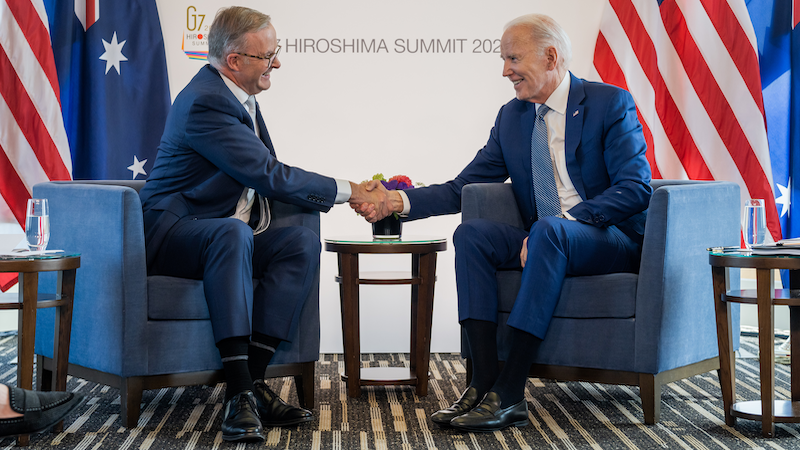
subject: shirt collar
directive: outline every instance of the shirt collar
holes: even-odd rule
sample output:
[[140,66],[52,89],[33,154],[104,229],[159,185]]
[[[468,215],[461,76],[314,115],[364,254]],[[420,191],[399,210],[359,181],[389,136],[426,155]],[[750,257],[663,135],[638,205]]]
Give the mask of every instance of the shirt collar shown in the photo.
[[250,96],[242,89],[238,86],[230,79],[220,72],[220,77],[221,75],[223,81],[240,103],[244,105]]
[[545,103],[550,109],[555,111],[562,115],[566,114],[566,110],[568,99],[571,83],[571,77],[569,72],[567,72],[555,91],[549,96]]

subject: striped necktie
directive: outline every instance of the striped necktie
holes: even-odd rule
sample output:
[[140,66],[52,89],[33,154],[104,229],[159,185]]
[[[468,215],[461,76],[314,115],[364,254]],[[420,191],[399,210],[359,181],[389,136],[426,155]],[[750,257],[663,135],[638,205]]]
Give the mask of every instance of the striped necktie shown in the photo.
[[551,109],[542,103],[537,110],[533,128],[531,144],[531,158],[534,193],[538,219],[548,216],[561,216],[562,212],[555,180],[553,164],[549,148],[547,127],[543,116]]

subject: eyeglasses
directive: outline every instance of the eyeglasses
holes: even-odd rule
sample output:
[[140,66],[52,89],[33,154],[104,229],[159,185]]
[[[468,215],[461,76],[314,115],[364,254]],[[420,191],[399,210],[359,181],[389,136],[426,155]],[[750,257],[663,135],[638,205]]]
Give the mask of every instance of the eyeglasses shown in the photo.
[[260,56],[239,52],[233,52],[239,55],[258,59],[264,61],[268,61],[268,69],[272,67],[274,61],[278,56],[282,46],[278,45],[275,52],[270,55],[264,56]]

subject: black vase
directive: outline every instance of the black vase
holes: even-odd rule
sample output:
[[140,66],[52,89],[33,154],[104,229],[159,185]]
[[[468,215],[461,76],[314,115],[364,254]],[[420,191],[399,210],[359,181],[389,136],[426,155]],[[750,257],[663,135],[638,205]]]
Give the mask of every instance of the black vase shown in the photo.
[[373,232],[373,238],[378,239],[398,239],[401,237],[402,229],[402,223],[395,214],[390,214],[389,216],[372,224]]

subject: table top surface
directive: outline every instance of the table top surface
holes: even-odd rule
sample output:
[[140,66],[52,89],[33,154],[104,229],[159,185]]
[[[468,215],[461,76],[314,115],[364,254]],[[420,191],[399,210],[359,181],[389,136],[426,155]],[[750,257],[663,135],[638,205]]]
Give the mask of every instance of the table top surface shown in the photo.
[[336,236],[324,239],[325,243],[340,244],[371,245],[391,245],[414,244],[429,244],[446,242],[446,238],[441,237],[423,236],[416,236],[412,235],[394,239],[373,238],[372,236],[356,235],[352,236]]
[[755,254],[750,250],[728,247],[714,247],[708,249],[709,257],[709,261],[712,266],[723,267],[755,268],[774,269],[789,269],[793,270],[800,269],[800,255],[780,254]]
[[52,254],[18,257],[4,257],[0,258],[0,272],[29,272],[50,271],[75,269],[80,267],[80,253],[59,253],[57,254]]

